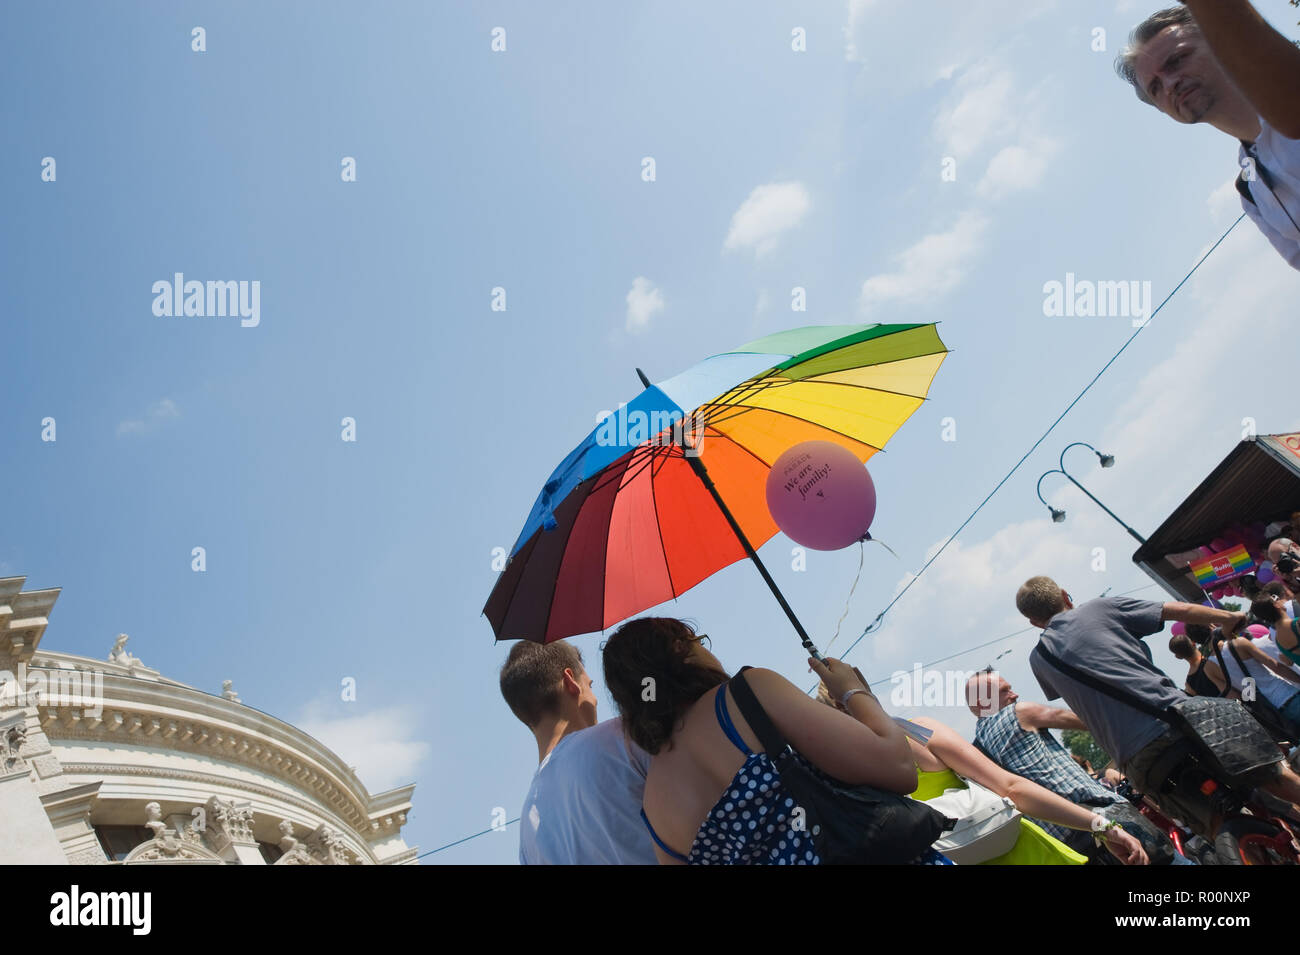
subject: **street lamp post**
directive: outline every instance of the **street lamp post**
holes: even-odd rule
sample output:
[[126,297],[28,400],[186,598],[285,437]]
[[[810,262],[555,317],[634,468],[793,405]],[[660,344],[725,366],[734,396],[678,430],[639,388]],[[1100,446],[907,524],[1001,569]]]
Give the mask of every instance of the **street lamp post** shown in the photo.
[[1041,475],[1038,481],[1036,492],[1041,503],[1048,508],[1054,523],[1062,523],[1066,515],[1065,511],[1054,508],[1045,501],[1041,493],[1041,482],[1051,474],[1059,473],[1064,476],[1120,525],[1135,539],[1141,544],[1145,544],[1146,540],[1107,507],[1077,480],[1064,469],[1064,455],[1072,448],[1076,446],[1086,447],[1097,456],[1103,468],[1113,467],[1115,460],[1113,456],[1099,452],[1089,444],[1082,442],[1076,442],[1069,445],[1062,451],[1058,468],[1048,471]]

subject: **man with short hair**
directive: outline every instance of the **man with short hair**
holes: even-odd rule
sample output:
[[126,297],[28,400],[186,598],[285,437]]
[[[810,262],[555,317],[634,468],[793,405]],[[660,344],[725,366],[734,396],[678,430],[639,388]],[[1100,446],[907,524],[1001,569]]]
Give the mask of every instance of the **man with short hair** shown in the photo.
[[[1127,800],[1089,775],[1049,730],[1054,729],[1087,730],[1083,722],[1070,710],[1050,707],[1040,703],[1020,700],[1006,679],[992,669],[972,674],[967,683],[968,706],[978,719],[974,741],[976,746],[1006,771],[1024,777],[1078,805],[1095,809],[1102,816],[1118,820],[1143,846],[1153,864],[1169,864],[1176,861],[1173,844],[1129,805]],[[1060,840],[1097,862],[1108,854],[1099,850],[1090,835],[1035,819],[1035,823]]]
[[1248,0],[1185,0],[1184,5],[1162,9],[1137,26],[1116,64],[1116,71],[1135,88],[1138,98],[1184,124],[1207,123],[1238,140],[1241,170],[1236,181],[1244,211],[1291,266],[1300,270],[1300,50],[1265,21]]
[[597,701],[579,651],[563,640],[544,645],[521,640],[513,646],[500,674],[500,691],[516,717],[530,728],[538,745],[539,764],[526,798],[520,820],[520,864],[655,864],[658,860],[639,816],[650,757],[638,746],[625,738],[620,719],[596,723]]
[[[1121,701],[1066,672],[1061,663],[1097,683],[1119,689],[1156,709],[1166,710],[1178,703],[1214,711],[1221,724],[1246,734],[1263,731],[1238,701],[1187,696],[1139,650],[1142,638],[1162,631],[1167,620],[1220,627],[1231,638],[1246,621],[1247,615],[1188,603],[1162,603],[1126,597],[1097,598],[1075,608],[1068,593],[1048,576],[1030,578],[1017,592],[1016,607],[1043,634],[1030,655],[1030,667],[1049,700],[1064,698],[1099,743],[1139,791],[1157,801],[1168,815],[1174,815],[1202,835],[1214,836],[1221,820],[1213,815],[1209,800],[1162,792],[1162,757],[1183,740],[1165,721]],[[1293,803],[1300,795],[1300,778],[1281,762],[1279,758],[1256,771],[1252,784]]]

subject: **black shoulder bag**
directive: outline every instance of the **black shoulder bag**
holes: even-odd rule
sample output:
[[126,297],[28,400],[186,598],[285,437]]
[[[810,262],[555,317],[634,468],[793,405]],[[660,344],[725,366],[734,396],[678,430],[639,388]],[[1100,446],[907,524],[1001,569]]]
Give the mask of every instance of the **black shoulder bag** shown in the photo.
[[956,823],[923,803],[901,795],[866,786],[851,786],[817,770],[794,750],[775,727],[744,678],[745,667],[731,679],[730,688],[746,721],[756,734],[779,773],[781,784],[804,812],[803,819],[822,864],[910,864],[917,860],[939,837]]
[[1253,786],[1251,774],[1280,760],[1278,749],[1266,732],[1252,719],[1234,719],[1231,707],[1236,701],[1215,698],[1187,697],[1165,709],[1161,709],[1116,686],[1110,685],[1058,658],[1040,641],[1037,648],[1044,660],[1066,675],[1098,692],[1168,724],[1191,744],[1193,758],[1212,775],[1231,786]]

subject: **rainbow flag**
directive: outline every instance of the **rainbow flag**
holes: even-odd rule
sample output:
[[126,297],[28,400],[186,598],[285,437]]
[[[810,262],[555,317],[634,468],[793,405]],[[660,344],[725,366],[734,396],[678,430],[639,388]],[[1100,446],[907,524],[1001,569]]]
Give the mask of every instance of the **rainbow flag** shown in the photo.
[[1256,565],[1243,545],[1238,544],[1232,548],[1212,555],[1189,565],[1198,585],[1203,589],[1218,585],[1229,580],[1245,575],[1255,570]]

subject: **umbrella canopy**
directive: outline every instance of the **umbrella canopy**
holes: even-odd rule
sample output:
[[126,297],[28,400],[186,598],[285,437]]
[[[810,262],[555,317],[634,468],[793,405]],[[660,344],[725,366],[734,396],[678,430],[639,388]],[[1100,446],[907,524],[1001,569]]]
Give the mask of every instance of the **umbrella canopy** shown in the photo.
[[778,530],[766,507],[765,484],[772,463],[789,447],[807,440],[835,441],[866,462],[921,404],[947,351],[933,325],[810,326],[778,333],[710,358],[679,375],[652,386],[600,423],[555,469],[535,503],[484,609],[498,639],[529,639],[541,643],[602,629],[683,593],[718,570],[746,556],[744,548],[686,455],[698,455],[740,529],[756,549]]

